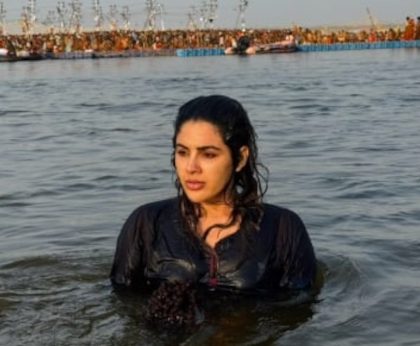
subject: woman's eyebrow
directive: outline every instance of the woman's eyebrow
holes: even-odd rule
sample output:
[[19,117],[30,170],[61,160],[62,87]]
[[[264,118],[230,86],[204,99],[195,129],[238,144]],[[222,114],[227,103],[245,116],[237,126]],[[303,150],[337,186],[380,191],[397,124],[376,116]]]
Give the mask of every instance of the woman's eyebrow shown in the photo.
[[208,146],[202,146],[197,148],[199,151],[212,150],[220,151],[221,150],[220,148],[215,146],[210,145]]
[[[203,146],[197,147],[198,152],[199,151],[212,150],[220,151],[222,149],[216,146],[210,145],[205,145],[207,146]],[[180,143],[177,143],[176,146],[184,149],[189,149],[189,147]]]

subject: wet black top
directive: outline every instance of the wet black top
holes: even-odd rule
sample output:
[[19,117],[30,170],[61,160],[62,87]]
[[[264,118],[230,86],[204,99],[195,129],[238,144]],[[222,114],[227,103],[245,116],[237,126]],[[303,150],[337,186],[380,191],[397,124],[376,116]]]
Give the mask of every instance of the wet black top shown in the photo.
[[203,241],[188,234],[182,227],[177,197],[145,205],[136,209],[125,222],[118,239],[111,275],[113,285],[131,287],[144,286],[164,280],[175,280],[190,281],[224,289],[235,289],[247,291],[277,291],[283,289],[297,289],[310,288],[313,283],[316,272],[316,261],[312,245],[305,227],[298,215],[287,209],[267,204],[262,205],[264,213],[258,230],[252,233],[251,246],[244,248],[240,230],[217,243],[213,254],[205,250]]

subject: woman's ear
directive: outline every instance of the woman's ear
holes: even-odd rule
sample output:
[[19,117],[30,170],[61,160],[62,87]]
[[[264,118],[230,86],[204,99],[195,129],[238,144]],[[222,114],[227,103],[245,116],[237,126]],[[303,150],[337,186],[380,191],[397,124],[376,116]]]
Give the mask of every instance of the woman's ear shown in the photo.
[[248,146],[242,146],[240,149],[240,159],[238,164],[235,170],[236,172],[240,172],[247,162],[249,157],[249,150]]

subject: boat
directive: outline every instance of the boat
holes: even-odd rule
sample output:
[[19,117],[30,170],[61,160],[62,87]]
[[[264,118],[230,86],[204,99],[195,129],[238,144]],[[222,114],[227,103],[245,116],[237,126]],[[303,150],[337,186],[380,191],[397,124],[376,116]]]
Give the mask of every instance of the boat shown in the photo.
[[285,40],[271,43],[267,44],[251,44],[250,39],[246,36],[240,37],[237,43],[236,47],[230,47],[225,50],[225,55],[253,55],[257,54],[280,53],[289,53],[296,52],[298,49],[296,42],[292,35],[288,35]]
[[43,59],[43,57],[40,53],[34,52],[29,52],[25,50],[21,51],[10,51],[5,48],[0,48],[0,62],[7,62],[28,61],[39,60]]
[[252,46],[247,49],[246,52],[248,54],[257,54],[280,53],[289,53],[296,52],[297,50],[297,45],[295,41],[291,41],[285,40],[284,41],[276,42],[268,44],[264,44]]

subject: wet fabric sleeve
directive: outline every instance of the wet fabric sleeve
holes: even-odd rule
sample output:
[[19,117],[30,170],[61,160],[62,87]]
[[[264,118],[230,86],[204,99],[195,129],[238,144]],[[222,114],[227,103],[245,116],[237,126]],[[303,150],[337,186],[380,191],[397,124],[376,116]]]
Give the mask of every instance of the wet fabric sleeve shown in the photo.
[[280,216],[279,226],[275,248],[275,257],[274,264],[275,270],[279,275],[279,285],[281,288],[296,289],[301,289],[310,288],[314,283],[316,272],[316,259],[312,244],[304,224],[298,215],[290,211],[286,211]]
[[127,287],[139,284],[143,281],[144,277],[143,275],[145,263],[147,256],[147,250],[145,246],[147,240],[151,235],[150,224],[147,214],[142,208],[138,208],[131,214],[124,224],[118,237],[114,260],[110,276],[111,282],[116,286],[125,286]]

